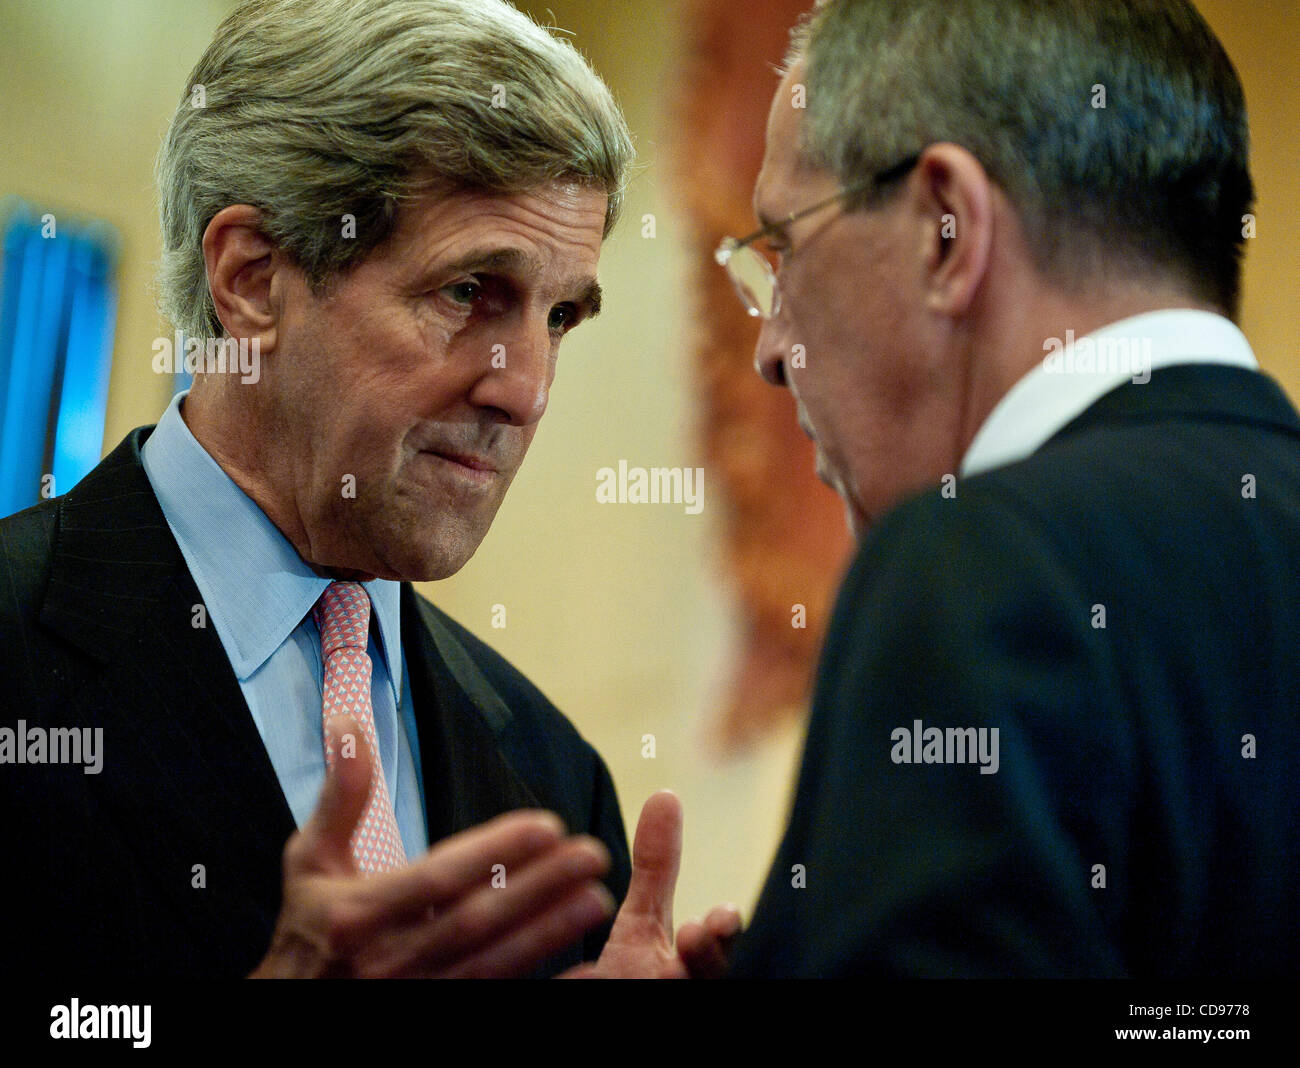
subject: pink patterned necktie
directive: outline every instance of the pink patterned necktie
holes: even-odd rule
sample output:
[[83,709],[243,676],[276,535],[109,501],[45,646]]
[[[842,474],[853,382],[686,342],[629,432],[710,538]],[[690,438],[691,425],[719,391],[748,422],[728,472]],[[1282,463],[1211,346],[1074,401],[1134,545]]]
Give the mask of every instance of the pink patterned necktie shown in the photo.
[[[334,715],[351,714],[364,733],[373,761],[371,791],[365,812],[351,839],[352,854],[361,873],[389,872],[407,862],[381,763],[371,704],[371,662],[367,653],[370,604],[368,593],[358,583],[335,581],[329,585],[314,607],[313,616],[320,630],[324,671],[322,726]],[[331,769],[337,757],[328,732],[324,733],[326,764]]]

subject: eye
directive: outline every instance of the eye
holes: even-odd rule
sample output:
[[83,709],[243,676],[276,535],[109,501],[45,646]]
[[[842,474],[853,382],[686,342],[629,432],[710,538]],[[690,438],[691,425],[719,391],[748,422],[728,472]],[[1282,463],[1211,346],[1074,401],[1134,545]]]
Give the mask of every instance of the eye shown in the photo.
[[481,292],[481,288],[477,282],[467,280],[454,283],[442,288],[442,292],[448,295],[452,302],[465,306],[471,305]]
[[550,311],[548,322],[550,329],[557,332],[566,332],[578,322],[578,315],[576,309],[571,305],[566,304],[557,306]]

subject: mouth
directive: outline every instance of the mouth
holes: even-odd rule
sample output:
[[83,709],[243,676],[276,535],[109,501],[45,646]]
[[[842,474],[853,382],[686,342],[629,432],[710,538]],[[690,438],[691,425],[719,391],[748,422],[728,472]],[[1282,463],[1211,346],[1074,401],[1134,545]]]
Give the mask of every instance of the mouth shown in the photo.
[[495,473],[497,469],[489,460],[476,454],[455,452],[450,450],[425,450],[431,454],[476,471],[490,472]]
[[471,453],[462,453],[449,450],[422,450],[420,455],[431,457],[437,465],[453,475],[474,485],[486,486],[494,482],[498,472],[497,467],[485,457]]

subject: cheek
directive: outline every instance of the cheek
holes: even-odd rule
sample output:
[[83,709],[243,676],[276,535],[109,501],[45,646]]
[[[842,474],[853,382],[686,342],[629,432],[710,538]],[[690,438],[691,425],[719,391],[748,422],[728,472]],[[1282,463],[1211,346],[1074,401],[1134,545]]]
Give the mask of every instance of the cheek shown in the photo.
[[793,324],[785,340],[785,365],[789,389],[801,403],[812,402],[833,401],[835,392],[847,386],[842,369],[846,339],[838,335],[834,325],[828,318],[818,318],[815,313],[809,319]]
[[359,337],[348,336],[332,367],[331,404],[343,423],[352,425],[351,435],[379,446],[394,438],[403,439],[416,425],[442,418],[465,396],[471,384],[470,363],[445,337],[432,340],[409,326],[400,330],[389,324]]

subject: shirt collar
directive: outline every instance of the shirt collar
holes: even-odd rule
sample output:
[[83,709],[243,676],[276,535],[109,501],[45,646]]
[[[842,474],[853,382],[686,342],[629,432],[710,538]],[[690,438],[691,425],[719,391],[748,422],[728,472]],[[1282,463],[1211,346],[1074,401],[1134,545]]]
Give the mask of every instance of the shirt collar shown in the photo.
[[[176,394],[142,449],[143,466],[202,597],[208,618],[217,630],[237,677],[243,682],[256,672],[306,617],[331,580],[314,573],[255,502],[241,490],[191,433],[179,411],[188,391]],[[386,664],[396,707],[401,690],[400,621],[400,583],[378,579],[363,583],[372,603],[372,617],[378,621],[379,648]]]
[[1259,369],[1246,337],[1229,319],[1201,310],[1168,309],[1126,318],[1076,340],[1070,331],[1064,339],[1050,339],[1044,344],[1045,360],[1020,379],[999,401],[972,440],[961,465],[961,474],[968,477],[1027,457],[1101,397],[1129,380],[1142,385],[1153,370],[1178,364],[1215,363]]

